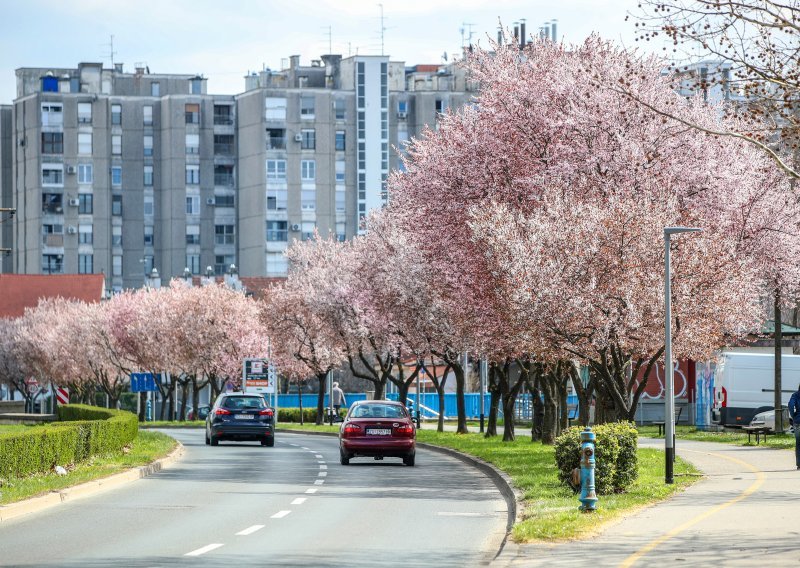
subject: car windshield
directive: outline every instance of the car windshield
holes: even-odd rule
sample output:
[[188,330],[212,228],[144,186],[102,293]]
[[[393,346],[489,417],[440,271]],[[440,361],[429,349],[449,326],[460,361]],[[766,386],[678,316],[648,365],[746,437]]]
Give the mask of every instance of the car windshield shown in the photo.
[[235,397],[226,397],[222,405],[225,408],[230,410],[251,409],[259,409],[264,408],[266,404],[263,398],[259,396],[253,396],[249,397],[243,396],[239,396]]
[[402,406],[392,405],[370,404],[360,405],[354,408],[352,416],[354,418],[402,418],[406,416],[405,410]]

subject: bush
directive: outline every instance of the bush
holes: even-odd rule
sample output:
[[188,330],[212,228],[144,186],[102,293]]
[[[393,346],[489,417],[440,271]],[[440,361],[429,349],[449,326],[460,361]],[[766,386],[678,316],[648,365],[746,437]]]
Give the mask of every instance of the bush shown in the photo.
[[65,405],[58,408],[59,422],[44,426],[32,427],[24,432],[0,435],[0,478],[22,477],[49,471],[56,465],[64,465],[84,461],[93,456],[118,451],[133,441],[138,434],[138,421],[136,416],[127,412],[81,405]]
[[[300,421],[300,409],[290,407],[286,408],[278,408],[278,422],[299,423]],[[304,422],[309,423],[315,423],[317,416],[317,408],[315,407],[303,407],[303,414]],[[346,413],[346,409],[340,409],[339,415],[343,417]],[[327,417],[326,409],[323,407],[323,418]]]
[[[592,431],[596,434],[595,446],[595,489],[598,494],[608,494],[616,492],[624,492],[638,476],[637,446],[638,436],[636,429],[631,423],[613,423],[595,426]],[[580,467],[580,434],[582,427],[575,426],[566,430],[555,440],[555,457],[560,480],[569,486],[573,469]]]

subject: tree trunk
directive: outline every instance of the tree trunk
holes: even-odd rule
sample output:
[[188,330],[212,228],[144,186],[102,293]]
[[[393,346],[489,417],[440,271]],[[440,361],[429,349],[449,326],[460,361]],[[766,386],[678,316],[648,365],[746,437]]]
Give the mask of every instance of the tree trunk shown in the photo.
[[780,302],[781,300],[780,291],[776,289],[774,300],[774,397],[775,419],[775,432],[784,432],[782,405],[782,362],[781,358],[782,344],[782,336],[781,309]]
[[462,434],[468,433],[466,414],[465,393],[466,378],[465,373],[466,371],[460,363],[455,363],[449,362],[451,365],[455,375],[456,383],[457,417],[457,433]]
[[324,400],[326,383],[327,373],[328,372],[317,374],[318,386],[317,415],[316,420],[316,425],[322,425],[324,421]]
[[558,379],[557,387],[559,410],[559,417],[557,435],[569,427],[569,422],[567,400],[568,393],[566,384],[567,376],[559,376]]
[[493,363],[490,364],[487,389],[490,394],[490,406],[488,419],[486,429],[485,437],[492,437],[497,435],[497,422],[498,410],[501,398],[499,389],[497,383],[498,382],[496,365]]
[[186,420],[186,412],[188,393],[188,379],[183,379],[179,382],[181,389],[180,411],[178,420],[182,422]]
[[543,374],[541,383],[544,396],[544,413],[542,427],[542,444],[553,445],[555,440],[557,425],[557,411],[556,390],[553,379],[552,374],[548,372]]
[[193,376],[192,383],[192,404],[193,420],[197,420],[199,410],[199,406],[200,390],[203,388],[198,381],[196,376]]

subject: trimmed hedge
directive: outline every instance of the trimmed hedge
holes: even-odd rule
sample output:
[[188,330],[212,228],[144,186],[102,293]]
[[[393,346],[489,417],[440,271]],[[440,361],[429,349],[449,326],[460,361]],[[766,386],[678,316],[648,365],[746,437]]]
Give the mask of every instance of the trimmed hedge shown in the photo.
[[47,472],[57,465],[65,465],[84,461],[93,456],[118,451],[133,441],[138,436],[138,420],[136,415],[127,412],[81,405],[65,405],[58,408],[59,422],[44,426],[33,427],[24,432],[0,435],[0,478],[20,478],[34,474]]
[[[296,407],[278,408],[278,422],[299,423],[300,421],[300,409]],[[310,408],[306,407],[303,408],[303,414],[304,422],[309,423],[315,423],[317,416],[317,408],[315,406]],[[340,417],[344,417],[347,410],[343,407],[339,412]],[[325,407],[323,410],[323,417],[328,418]]]
[[[638,476],[638,459],[637,454],[638,434],[634,425],[628,421],[598,425],[592,429],[596,436],[595,445],[595,489],[598,494],[607,494],[624,492],[631,486]],[[577,426],[566,430],[555,440],[555,457],[560,479],[564,484],[571,486],[570,481],[573,469],[580,467],[580,433],[584,428]]]

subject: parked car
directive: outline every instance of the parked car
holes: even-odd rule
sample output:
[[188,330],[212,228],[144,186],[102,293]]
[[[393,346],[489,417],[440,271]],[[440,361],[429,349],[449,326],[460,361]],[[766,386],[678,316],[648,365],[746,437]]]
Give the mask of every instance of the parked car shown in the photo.
[[243,440],[260,441],[262,446],[274,446],[274,409],[267,406],[265,399],[261,395],[238,392],[222,393],[216,400],[206,417],[205,438],[205,443],[216,447],[221,440],[232,440],[239,441]]
[[415,466],[415,446],[416,430],[413,420],[406,407],[396,401],[356,401],[350,408],[340,428],[339,434],[340,448],[340,461],[342,465],[348,465],[353,457],[371,457],[378,461],[386,457],[401,457],[405,465]]
[[[766,411],[756,414],[748,425],[756,427],[764,427],[773,432],[775,431],[775,411],[773,410]],[[782,408],[784,432],[790,430],[790,420],[789,413],[787,408]]]

